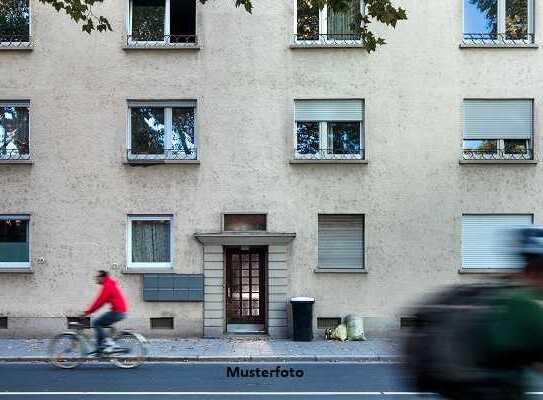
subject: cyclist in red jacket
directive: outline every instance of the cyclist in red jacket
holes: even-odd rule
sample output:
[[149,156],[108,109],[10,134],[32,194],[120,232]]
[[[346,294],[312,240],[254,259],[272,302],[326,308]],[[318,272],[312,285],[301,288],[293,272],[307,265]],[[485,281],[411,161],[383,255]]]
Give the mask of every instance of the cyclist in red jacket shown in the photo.
[[96,333],[96,351],[105,353],[112,352],[114,348],[114,344],[112,340],[108,338],[107,345],[103,346],[106,338],[104,328],[109,327],[115,323],[125,319],[128,308],[125,297],[116,280],[110,277],[107,271],[99,270],[96,279],[97,284],[102,285],[102,289],[93,303],[84,313],[85,316],[89,316],[107,303],[111,305],[111,310],[102,315],[94,320],[92,325]]

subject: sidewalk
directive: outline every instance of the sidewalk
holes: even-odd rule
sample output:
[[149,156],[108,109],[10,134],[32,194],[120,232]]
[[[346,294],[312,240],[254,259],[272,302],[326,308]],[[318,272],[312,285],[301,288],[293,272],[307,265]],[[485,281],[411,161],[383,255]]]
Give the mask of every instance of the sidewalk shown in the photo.
[[[362,342],[343,342],[316,340],[312,342],[296,342],[289,340],[276,340],[255,338],[232,337],[221,339],[149,339],[148,356],[148,361],[214,361],[218,362],[255,361],[263,362],[296,361],[314,361],[389,362],[396,362],[400,360],[400,340],[395,338],[375,338]],[[34,361],[45,361],[48,340],[30,339],[25,340],[11,339],[0,339],[0,361],[9,362]]]

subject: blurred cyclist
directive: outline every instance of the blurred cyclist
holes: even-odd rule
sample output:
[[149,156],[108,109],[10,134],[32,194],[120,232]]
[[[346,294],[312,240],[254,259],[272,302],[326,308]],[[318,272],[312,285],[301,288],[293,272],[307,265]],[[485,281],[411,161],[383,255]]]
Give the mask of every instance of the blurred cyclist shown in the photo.
[[111,305],[111,310],[105,313],[93,321],[92,325],[95,330],[96,336],[96,353],[106,353],[114,351],[114,342],[108,337],[104,347],[106,336],[104,328],[112,326],[113,324],[122,320],[126,317],[127,309],[127,302],[116,280],[110,277],[107,271],[99,270],[96,279],[97,284],[102,285],[102,289],[93,303],[84,313],[85,316],[89,316],[107,303]]
[[543,298],[543,227],[531,227],[517,230],[518,254],[524,258],[524,267],[521,272],[510,275],[500,282],[458,286],[445,290],[418,306],[415,314],[419,322],[408,337],[405,348],[408,369],[414,376],[418,390],[436,392],[448,399],[461,400],[511,400],[524,398],[527,387],[527,371],[543,360],[543,308],[540,303]]

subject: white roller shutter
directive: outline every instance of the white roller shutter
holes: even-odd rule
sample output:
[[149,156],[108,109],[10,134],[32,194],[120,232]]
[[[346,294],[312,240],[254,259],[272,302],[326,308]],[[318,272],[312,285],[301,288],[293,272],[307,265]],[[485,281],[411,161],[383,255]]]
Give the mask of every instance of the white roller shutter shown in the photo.
[[296,121],[363,121],[364,105],[363,100],[342,99],[340,100],[295,100],[295,117]]
[[463,268],[517,268],[522,267],[522,259],[515,254],[512,247],[513,232],[514,228],[533,225],[533,215],[505,215],[501,214],[481,215],[468,214],[463,216],[463,232],[462,236]]
[[464,100],[464,139],[531,139],[533,135],[533,100]]
[[364,215],[319,215],[318,220],[318,258],[319,268],[335,268],[339,269],[346,268],[364,268]]

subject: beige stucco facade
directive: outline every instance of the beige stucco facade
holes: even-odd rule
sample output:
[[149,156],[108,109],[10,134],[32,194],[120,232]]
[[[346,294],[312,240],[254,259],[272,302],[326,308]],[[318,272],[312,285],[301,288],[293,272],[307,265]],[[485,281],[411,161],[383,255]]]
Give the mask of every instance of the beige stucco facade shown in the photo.
[[[92,279],[97,269],[109,269],[119,279],[129,298],[131,310],[127,324],[149,335],[204,336],[204,302],[143,302],[141,274],[125,274],[127,214],[173,214],[175,219],[175,274],[204,274],[204,246],[193,234],[220,231],[222,212],[267,212],[268,231],[296,234],[278,253],[283,257],[287,282],[283,300],[295,295],[315,296],[315,317],[334,317],[354,313],[367,317],[369,332],[386,332],[398,327],[403,307],[431,288],[450,283],[471,281],[482,276],[460,274],[462,213],[531,213],[539,223],[542,213],[540,164],[461,164],[462,128],[462,102],[464,98],[534,98],[535,109],[535,159],[539,159],[540,108],[543,102],[542,51],[536,48],[492,49],[462,49],[462,0],[401,0],[410,17],[393,31],[382,28],[388,43],[371,55],[357,48],[290,49],[295,0],[256,0],[253,16],[234,8],[231,1],[214,0],[196,10],[200,50],[125,50],[127,1],[108,0],[99,11],[110,18],[114,32],[88,35],[67,18],[32,0],[33,51],[0,51],[0,100],[30,99],[30,150],[33,164],[0,165],[0,214],[30,214],[32,273],[0,273],[0,315],[9,317],[9,329],[0,331],[1,336],[49,336],[65,327],[65,317],[75,315],[85,308],[97,289]],[[291,164],[295,102],[296,98],[362,98],[365,103],[365,143],[367,163]],[[173,164],[136,167],[126,164],[128,100],[196,99],[199,164]],[[318,213],[365,214],[365,274],[316,273]],[[149,317],[175,316],[174,331],[149,331]],[[543,21],[543,3],[537,1],[535,21]]]

